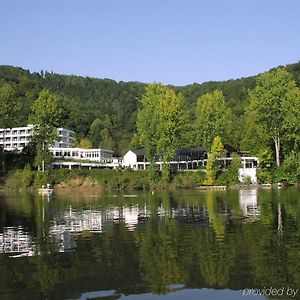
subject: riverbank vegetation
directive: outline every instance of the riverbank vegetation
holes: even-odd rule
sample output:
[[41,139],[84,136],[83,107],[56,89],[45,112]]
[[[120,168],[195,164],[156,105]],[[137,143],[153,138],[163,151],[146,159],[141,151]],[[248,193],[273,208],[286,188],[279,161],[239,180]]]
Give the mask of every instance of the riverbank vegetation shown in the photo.
[[[204,183],[205,175],[204,171],[190,172],[184,172],[171,174],[170,182],[166,185],[163,181],[159,180],[155,182],[149,179],[149,171],[117,170],[98,169],[88,170],[73,170],[65,169],[53,170],[46,172],[32,171],[28,165],[22,170],[17,170],[9,172],[6,176],[2,178],[2,189],[7,190],[35,190],[48,183],[52,184],[57,192],[67,192],[71,190],[92,191],[128,191],[132,190],[179,189],[195,188]],[[161,175],[157,174],[158,179]]]

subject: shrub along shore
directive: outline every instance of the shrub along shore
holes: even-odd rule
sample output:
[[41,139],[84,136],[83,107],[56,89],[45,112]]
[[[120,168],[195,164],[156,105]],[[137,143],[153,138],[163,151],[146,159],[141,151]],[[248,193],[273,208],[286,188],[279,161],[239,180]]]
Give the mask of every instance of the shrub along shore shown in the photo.
[[159,189],[166,189],[195,188],[203,184],[205,177],[204,171],[173,173],[169,183],[161,181],[158,175],[155,181],[149,179],[149,175],[147,171],[117,170],[96,169],[94,170],[70,170],[66,169],[52,170],[48,172],[33,171],[28,168],[21,170],[15,170],[8,173],[1,181],[1,190],[36,190],[42,186],[50,183],[54,187],[55,191],[83,190],[106,190],[113,191],[136,190]]
[[[47,172],[33,171],[28,167],[11,171],[5,176],[1,178],[0,185],[0,190],[13,191],[19,191],[30,190],[35,191],[50,182],[56,192],[66,192],[79,190],[83,192],[92,190],[97,191],[121,191],[167,189],[173,190],[176,189],[193,189],[204,188],[206,176],[204,170],[177,172],[171,174],[170,182],[165,182],[161,179],[161,175],[158,171],[156,180],[150,179],[148,171],[118,170],[95,169],[93,170],[70,170],[66,169],[52,170]],[[249,186],[249,183],[244,185],[240,184],[231,176],[230,172],[224,172],[219,176],[215,182],[215,186],[221,186],[238,187]],[[296,184],[293,182],[284,181],[285,184]],[[266,182],[258,181],[262,184]]]

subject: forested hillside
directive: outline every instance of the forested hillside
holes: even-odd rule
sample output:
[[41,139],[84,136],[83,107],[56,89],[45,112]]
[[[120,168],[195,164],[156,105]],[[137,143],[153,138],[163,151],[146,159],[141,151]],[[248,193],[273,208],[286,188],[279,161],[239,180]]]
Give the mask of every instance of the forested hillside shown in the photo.
[[[117,155],[121,155],[127,150],[133,135],[136,131],[136,122],[137,110],[140,105],[139,101],[144,93],[146,84],[137,82],[119,82],[109,79],[99,79],[86,77],[62,75],[47,72],[33,73],[23,69],[9,66],[0,66],[0,86],[6,83],[12,84],[16,92],[18,100],[23,107],[16,117],[16,125],[27,125],[32,102],[38,97],[40,91],[44,88],[59,96],[64,115],[62,125],[77,132],[78,140],[88,136],[94,146],[111,147]],[[255,88],[256,76],[245,78],[220,82],[209,82],[178,87],[170,86],[174,90],[183,94],[189,109],[189,118],[194,119],[197,101],[203,94],[217,90],[222,90],[227,105],[238,118],[242,117],[247,101],[248,90]],[[300,61],[298,63],[285,66],[292,75],[298,86],[300,86]]]

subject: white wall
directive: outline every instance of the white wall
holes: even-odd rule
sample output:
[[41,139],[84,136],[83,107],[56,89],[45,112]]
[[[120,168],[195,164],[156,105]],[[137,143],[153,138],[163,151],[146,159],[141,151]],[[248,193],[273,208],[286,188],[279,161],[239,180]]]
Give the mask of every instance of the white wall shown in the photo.
[[257,169],[255,168],[240,168],[239,171],[239,178],[240,182],[244,182],[245,178],[246,177],[250,177],[252,182],[253,183],[257,183],[257,178],[256,173]]
[[124,155],[123,162],[123,166],[125,167],[129,167],[134,168],[134,165],[138,164],[137,163],[137,155],[133,152],[130,150]]

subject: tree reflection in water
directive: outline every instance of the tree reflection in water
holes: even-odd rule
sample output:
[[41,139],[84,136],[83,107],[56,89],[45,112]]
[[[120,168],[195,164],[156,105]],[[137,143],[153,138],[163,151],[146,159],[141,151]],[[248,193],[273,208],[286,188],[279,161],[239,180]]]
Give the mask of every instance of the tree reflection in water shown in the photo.
[[[0,299],[20,298],[25,299],[51,299],[78,298],[81,294],[93,291],[114,291],[112,296],[152,293],[162,294],[175,293],[177,289],[204,288],[241,290],[245,288],[274,287],[287,286],[297,288],[300,282],[299,270],[300,266],[300,204],[298,200],[298,190],[294,189],[283,190],[182,192],[142,193],[134,197],[104,195],[74,201],[71,197],[65,198],[54,197],[49,201],[33,194],[0,196],[1,217],[0,222]],[[17,248],[17,242],[22,243],[22,248]]]

